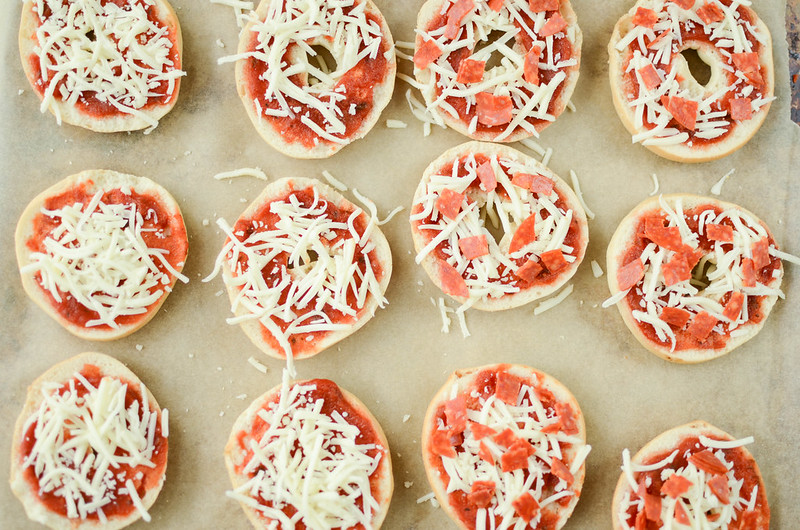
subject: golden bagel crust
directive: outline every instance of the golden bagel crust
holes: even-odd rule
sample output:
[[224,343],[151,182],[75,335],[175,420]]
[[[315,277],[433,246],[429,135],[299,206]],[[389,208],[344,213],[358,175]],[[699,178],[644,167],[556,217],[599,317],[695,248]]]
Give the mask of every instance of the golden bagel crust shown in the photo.
[[[54,365],[32,382],[28,389],[24,407],[15,424],[12,444],[10,484],[13,492],[21,500],[29,518],[55,530],[83,530],[94,529],[115,530],[129,525],[141,518],[140,512],[134,509],[127,517],[109,517],[108,522],[104,524],[97,520],[68,519],[47,509],[40,501],[37,492],[33,490],[23,474],[24,469],[22,463],[24,456],[20,451],[24,434],[23,430],[26,422],[40,407],[43,397],[43,385],[50,383],[67,383],[87,365],[96,366],[104,377],[111,377],[138,386],[139,393],[145,393],[151,410],[158,414],[157,424],[161,424],[162,411],[155,398],[149,390],[135,374],[119,361],[107,355],[93,352],[85,352]],[[145,510],[150,510],[164,485],[166,465],[161,471],[156,485],[148,490],[141,500]],[[164,443],[164,450],[169,451],[166,437]]]
[[[65,178],[36,196],[27,206],[21,216],[16,228],[15,243],[18,266],[21,269],[31,263],[32,250],[28,246],[28,241],[34,237],[35,222],[47,200],[74,189],[84,188],[90,197],[99,191],[130,190],[138,194],[154,197],[162,208],[169,212],[171,234],[167,237],[179,240],[185,250],[181,256],[170,263],[179,274],[183,268],[188,253],[188,238],[178,203],[167,190],[148,178],[125,174],[110,170],[87,170]],[[104,326],[88,327],[73,322],[60,313],[54,306],[49,294],[36,279],[34,273],[20,273],[23,287],[28,296],[50,316],[71,333],[83,339],[102,341],[114,340],[128,335],[138,330],[153,318],[176,283],[177,277],[165,270],[170,277],[170,284],[162,286],[165,291],[155,304],[149,306],[146,313],[133,323],[119,325],[116,329]]]
[[[96,116],[82,110],[79,106],[65,101],[58,97],[54,97],[48,108],[51,113],[64,122],[98,132],[106,133],[139,130],[152,127],[151,120],[158,121],[169,112],[177,102],[180,85],[180,75],[174,79],[174,89],[168,101],[149,104],[137,110],[137,115],[120,111],[106,116]],[[38,86],[40,79],[38,64],[35,69],[30,58],[39,56],[39,45],[36,33],[40,23],[38,16],[34,11],[34,0],[25,0],[22,11],[19,35],[19,48],[22,65],[30,84],[41,100],[43,99],[43,89]],[[153,0],[160,26],[168,28],[170,41],[177,52],[177,63],[170,68],[177,71],[182,68],[182,36],[178,17],[168,0]],[[76,3],[82,0],[68,0]],[[142,116],[150,118],[145,120]]]

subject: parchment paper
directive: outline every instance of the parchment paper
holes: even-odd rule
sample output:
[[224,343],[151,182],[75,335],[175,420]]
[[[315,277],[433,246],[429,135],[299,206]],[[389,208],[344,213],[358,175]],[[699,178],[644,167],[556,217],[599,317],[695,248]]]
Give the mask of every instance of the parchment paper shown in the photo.
[[[800,328],[800,268],[788,264],[783,287],[786,294],[756,338],[724,358],[696,366],[670,364],[645,351],[626,329],[616,309],[598,306],[609,294],[605,277],[594,279],[589,263],[595,259],[605,267],[605,247],[619,220],[654,189],[650,174],[657,173],[663,191],[708,194],[713,183],[735,167],[720,196],[760,214],[784,250],[800,254],[800,169],[800,129],[789,121],[787,57],[782,2],[756,2],[756,8],[773,33],[777,99],[765,124],[749,144],[724,160],[690,166],[664,160],[632,142],[613,110],[607,76],[607,43],[615,21],[630,8],[630,0],[573,0],[584,37],[581,75],[573,100],[578,112],[568,112],[542,134],[540,143],[555,150],[549,166],[564,178],[572,168],[579,174],[587,203],[598,215],[591,223],[587,258],[572,281],[576,290],[560,306],[534,317],[532,305],[496,314],[468,311],[470,338],[463,338],[455,323],[450,334],[442,334],[439,313],[429,300],[442,296],[414,260],[407,214],[413,194],[425,166],[446,149],[467,140],[458,133],[437,129],[426,139],[403,98],[408,86],[398,81],[394,98],[373,132],[327,161],[298,161],[279,154],[262,141],[250,123],[236,93],[232,65],[217,66],[216,58],[235,52],[238,31],[231,9],[201,0],[174,0],[183,30],[186,71],[177,105],[150,136],[140,133],[103,135],[67,125],[58,127],[50,114],[40,115],[38,99],[28,85],[20,65],[16,39],[21,2],[3,1],[0,13],[5,33],[0,42],[5,74],[0,82],[0,176],[3,192],[0,201],[1,294],[0,381],[0,476],[7,478],[12,426],[22,406],[28,383],[54,363],[89,349],[114,355],[135,371],[170,412],[170,451],[166,485],[151,512],[153,523],[136,523],[135,528],[248,528],[242,509],[223,494],[230,486],[221,455],[233,421],[252,399],[279,383],[282,363],[262,355],[238,328],[224,323],[230,309],[220,279],[201,284],[225,238],[213,222],[218,215],[233,222],[264,185],[253,178],[219,183],[212,175],[245,166],[260,166],[272,179],[293,175],[319,178],[324,169],[375,201],[383,216],[399,204],[407,209],[383,227],[394,254],[394,272],[387,294],[390,304],[359,332],[316,357],[297,363],[300,378],[329,377],[361,398],[381,422],[391,444],[396,490],[384,529],[451,528],[442,510],[416,500],[429,492],[419,452],[421,424],[427,403],[453,370],[495,362],[515,362],[534,366],[560,379],[575,394],[585,415],[591,452],[582,497],[566,528],[610,528],[611,498],[625,446],[635,451],[661,431],[700,417],[739,437],[756,436],[751,449],[763,471],[775,528],[792,528],[800,519],[797,441],[800,437],[800,369],[796,334]],[[72,337],[32,303],[22,291],[13,254],[13,231],[25,204],[41,190],[72,173],[91,168],[108,168],[153,178],[179,198],[189,233],[188,285],[178,284],[155,319],[131,337],[110,343],[92,343]],[[397,40],[411,41],[420,0],[403,1],[377,0]],[[0,486],[0,528],[34,528],[7,486]],[[265,376],[246,362],[252,355],[270,368]],[[386,129],[386,118],[406,121],[407,130]]]

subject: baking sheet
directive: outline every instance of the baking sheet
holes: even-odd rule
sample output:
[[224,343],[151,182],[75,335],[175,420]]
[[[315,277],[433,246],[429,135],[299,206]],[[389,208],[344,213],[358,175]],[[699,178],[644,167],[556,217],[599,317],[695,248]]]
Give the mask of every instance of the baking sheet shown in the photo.
[[[232,222],[264,186],[253,178],[220,183],[212,178],[217,172],[258,165],[273,179],[286,176],[319,177],[324,169],[376,202],[382,216],[400,204],[407,209],[383,227],[394,253],[394,272],[387,294],[390,304],[360,331],[317,357],[297,363],[300,378],[329,377],[361,398],[382,424],[391,445],[396,491],[384,529],[450,528],[442,510],[416,500],[429,492],[419,452],[421,425],[427,402],[454,369],[498,362],[528,363],[560,379],[575,394],[585,415],[591,452],[582,497],[566,528],[610,528],[610,503],[624,447],[636,450],[661,431],[700,417],[739,437],[755,435],[752,450],[763,472],[775,528],[788,528],[800,519],[797,440],[800,436],[800,366],[795,335],[800,328],[800,267],[788,264],[783,286],[787,299],[778,303],[761,334],[724,358],[696,366],[673,365],[646,352],[626,329],[616,309],[598,306],[609,294],[605,277],[594,279],[589,264],[594,259],[605,267],[605,248],[619,220],[654,189],[650,174],[657,173],[662,191],[707,194],[714,183],[732,168],[736,170],[723,188],[721,198],[747,207],[765,220],[783,249],[800,255],[800,129],[789,121],[788,67],[782,2],[760,2],[755,6],[773,34],[777,97],[767,121],[749,144],[724,160],[692,166],[666,161],[631,141],[614,111],[608,86],[606,46],[615,21],[629,9],[630,1],[573,0],[584,37],[581,75],[573,100],[576,107],[543,132],[539,143],[555,151],[549,166],[563,178],[573,168],[580,177],[586,201],[595,212],[586,259],[573,280],[575,291],[560,306],[534,317],[532,305],[499,313],[467,312],[470,338],[463,338],[455,322],[450,334],[442,334],[439,313],[429,300],[442,296],[415,262],[407,215],[415,188],[426,165],[446,149],[467,140],[455,132],[438,128],[426,139],[404,100],[407,84],[398,81],[393,100],[372,133],[326,161],[290,160],[267,146],[254,131],[236,94],[232,64],[217,66],[216,58],[235,52],[238,31],[231,9],[201,0],[173,0],[183,28],[186,71],[177,105],[150,136],[139,133],[102,135],[67,125],[58,128],[52,115],[39,115],[38,101],[24,77],[17,52],[16,34],[21,2],[2,2],[0,19],[8,30],[0,42],[5,75],[0,83],[0,183],[0,249],[3,274],[0,308],[2,315],[0,390],[0,476],[7,476],[12,425],[23,404],[27,384],[54,363],[89,349],[114,355],[138,373],[170,414],[170,456],[165,487],[151,512],[153,523],[136,523],[135,528],[247,528],[249,524],[237,503],[224,496],[229,484],[221,453],[235,418],[253,398],[279,383],[282,363],[261,354],[238,328],[224,324],[229,311],[221,280],[203,283],[225,238],[213,222],[218,216]],[[13,250],[13,229],[26,203],[43,189],[70,174],[90,168],[107,168],[154,178],[180,200],[189,233],[188,285],[179,284],[154,320],[133,336],[110,343],[92,343],[72,337],[26,298],[19,281]],[[377,0],[397,40],[411,41],[420,1]],[[7,486],[0,487],[0,528],[35,528]],[[246,362],[252,355],[270,368],[265,376]],[[386,129],[388,118],[406,121],[408,129]]]

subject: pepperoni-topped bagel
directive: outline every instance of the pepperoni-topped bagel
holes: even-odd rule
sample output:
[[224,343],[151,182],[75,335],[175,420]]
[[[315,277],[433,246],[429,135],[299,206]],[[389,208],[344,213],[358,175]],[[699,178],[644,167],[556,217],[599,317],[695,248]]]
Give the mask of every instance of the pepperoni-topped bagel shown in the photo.
[[582,38],[575,14],[568,0],[427,0],[418,14],[414,74],[420,85],[428,110],[459,132],[477,140],[501,142],[512,142],[536,135],[556,119],[568,104],[578,78]]
[[239,501],[255,528],[322,528],[348,530],[380,528],[388,510],[393,490],[392,466],[388,442],[379,424],[362,402],[330,380],[315,379],[279,385],[255,400],[236,421],[225,449],[225,461],[234,489],[227,495]]
[[313,179],[285,178],[269,185],[245,210],[232,228],[221,220],[220,225],[229,237],[218,257],[214,274],[221,270],[229,295],[234,315],[228,323],[239,323],[248,336],[262,351],[274,357],[299,359],[312,356],[354,332],[366,323],[385,302],[384,293],[388,285],[392,268],[391,253],[388,243],[376,224],[376,220],[329,187]]
[[[573,191],[557,176],[539,162],[509,147],[495,144],[468,142],[447,151],[428,166],[416,191],[410,217],[417,263],[421,263],[433,282],[446,293],[466,306],[484,310],[500,310],[519,306],[554,292],[573,276],[584,256],[588,240],[586,215]],[[503,233],[496,241],[493,231]]]
[[677,194],[651,198],[641,203],[622,220],[609,244],[607,255],[608,281],[612,296],[604,305],[616,302],[625,323],[648,350],[670,361],[696,363],[722,356],[756,335],[763,326],[777,298],[784,297],[780,287],[783,274],[782,257],[790,257],[779,251],[768,228],[752,213],[737,205],[695,195]]
[[[770,32],[747,2],[727,0],[639,0],[616,25],[609,46],[609,69],[612,92],[616,110],[634,140],[662,157],[682,162],[702,162],[726,156],[746,143],[765,120],[774,93],[774,72]],[[710,69],[709,79],[704,85],[694,77],[684,53],[692,49]]]
[[169,112],[177,101],[182,71],[182,41],[178,18],[167,0],[132,0],[124,2],[108,0],[26,0],[23,5],[19,39],[21,60],[29,81],[41,100],[41,111],[50,110],[58,120],[99,132],[129,131],[156,127],[159,119]]
[[332,155],[351,142],[365,136],[372,128],[391,98],[396,72],[394,44],[388,25],[372,0],[263,0],[240,35],[236,69],[237,88],[249,116],[261,136],[274,148],[287,155],[297,158],[324,158]]
[[16,228],[16,252],[23,286],[27,294],[50,316],[75,335],[88,340],[112,340],[128,335],[145,325],[158,311],[178,279],[189,282],[181,273],[188,253],[188,238],[178,203],[164,188],[149,179],[106,170],[88,170],[66,178],[35,197],[24,210]]
[[623,450],[622,473],[617,484],[612,503],[613,530],[654,530],[662,528],[699,528],[765,530],[769,528],[770,513],[763,479],[754,458],[744,446],[753,443],[753,437],[736,440],[729,434],[703,421],[698,420],[666,431],[649,442],[631,459],[628,449]]
[[148,510],[154,503],[164,483],[168,451],[168,415],[166,409],[162,411],[153,396],[136,375],[115,359],[99,353],[84,353],[51,367],[29,386],[25,406],[15,425],[11,461],[11,488],[23,504],[29,518],[51,528],[67,530],[96,528],[119,529],[141,519],[150,521]]
[[591,448],[587,445],[583,415],[573,395],[560,383],[549,375],[525,366],[501,364],[456,371],[434,397],[427,410],[422,437],[423,460],[429,481],[445,512],[463,529],[487,528],[514,528],[559,529],[565,524],[578,502],[585,474],[585,460]]

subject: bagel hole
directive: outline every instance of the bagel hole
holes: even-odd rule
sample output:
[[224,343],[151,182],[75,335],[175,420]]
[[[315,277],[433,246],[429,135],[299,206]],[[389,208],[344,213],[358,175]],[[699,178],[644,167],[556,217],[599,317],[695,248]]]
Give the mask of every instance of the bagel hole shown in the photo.
[[487,213],[487,207],[483,205],[480,209],[480,216],[483,221],[483,224],[486,231],[488,231],[494,240],[498,245],[505,235],[504,231],[501,224],[499,222],[495,225],[491,217]]
[[[335,71],[337,67],[337,62],[328,48],[321,45],[314,45],[310,48],[317,54],[315,55],[308,54],[307,56],[309,65],[317,68],[324,73],[328,74]],[[315,85],[321,82],[323,82],[312,73],[308,73],[308,81],[309,85]]]
[[96,41],[96,38],[94,30],[91,30],[86,33],[86,36],[89,40],[93,42]]
[[712,73],[710,65],[703,60],[695,49],[689,48],[681,52],[686,61],[691,74],[697,83],[703,86],[707,85],[711,78],[711,73]]
[[692,276],[690,282],[692,285],[701,291],[707,288],[711,282],[708,277],[708,274],[716,270],[716,265],[713,261],[703,258],[695,265],[692,271]]
[[309,268],[316,263],[319,257],[318,253],[310,248],[304,255],[300,255],[298,260],[294,264],[291,260],[287,265],[287,269],[291,270],[294,269],[302,269]]
[[[481,40],[477,42],[473,52],[473,56],[482,50],[488,47],[498,41],[502,41],[506,34],[504,31],[494,30],[489,33],[486,40]],[[486,61],[484,71],[487,72],[496,67],[501,66],[501,61],[504,56],[500,51],[495,50]],[[513,38],[510,38],[504,42],[508,47],[513,47],[514,42]]]

